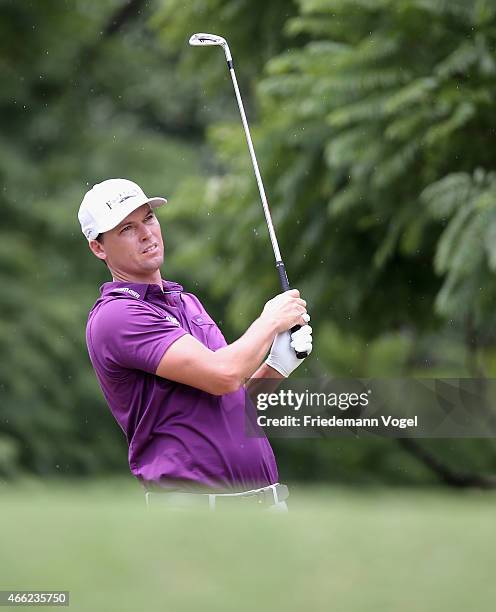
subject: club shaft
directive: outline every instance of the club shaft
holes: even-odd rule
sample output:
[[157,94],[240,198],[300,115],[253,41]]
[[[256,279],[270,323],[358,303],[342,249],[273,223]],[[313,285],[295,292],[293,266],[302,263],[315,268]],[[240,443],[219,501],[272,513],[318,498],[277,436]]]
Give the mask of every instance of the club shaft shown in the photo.
[[[274,254],[276,262],[276,267],[279,277],[281,285],[283,291],[288,291],[290,288],[288,279],[284,264],[282,260],[267,200],[263,183],[258,165],[244,108],[238,85],[230,52],[226,43],[224,49],[229,70],[232,80],[239,109],[251,158],[261,199]],[[297,358],[303,359],[309,355],[305,352],[296,352]],[[293,333],[300,329],[300,325],[296,325],[289,330]]]
[[259,169],[245,112],[235,73],[231,62],[229,68],[241,117],[251,158],[261,199],[275,258],[277,263],[282,263],[282,260],[277,239],[274,228],[267,200],[263,183]]

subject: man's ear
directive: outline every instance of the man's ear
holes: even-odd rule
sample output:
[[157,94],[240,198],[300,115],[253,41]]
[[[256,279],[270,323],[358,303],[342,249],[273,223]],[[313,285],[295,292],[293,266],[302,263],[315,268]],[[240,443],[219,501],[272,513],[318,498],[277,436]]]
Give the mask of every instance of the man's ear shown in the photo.
[[88,244],[90,249],[96,257],[102,260],[106,260],[106,254],[105,249],[103,243],[100,242],[94,239],[90,240]]

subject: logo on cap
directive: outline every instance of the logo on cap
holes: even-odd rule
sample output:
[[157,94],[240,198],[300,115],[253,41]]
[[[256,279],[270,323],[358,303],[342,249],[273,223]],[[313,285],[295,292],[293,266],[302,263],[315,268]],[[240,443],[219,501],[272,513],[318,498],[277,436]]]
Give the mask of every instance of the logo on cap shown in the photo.
[[117,204],[121,204],[127,200],[133,197],[139,196],[140,192],[137,190],[131,190],[133,191],[122,192],[118,194],[114,197],[106,202],[106,204],[110,210]]

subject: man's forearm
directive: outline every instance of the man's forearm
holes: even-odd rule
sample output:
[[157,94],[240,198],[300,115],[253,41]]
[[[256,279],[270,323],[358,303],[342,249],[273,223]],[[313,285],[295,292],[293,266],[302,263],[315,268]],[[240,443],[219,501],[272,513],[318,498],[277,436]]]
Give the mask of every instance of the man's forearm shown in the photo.
[[262,365],[257,369],[246,383],[245,387],[252,398],[256,396],[256,393],[263,392],[270,393],[276,390],[279,386],[281,382],[285,377],[266,363],[262,363]]
[[257,378],[284,379],[285,377],[276,370],[270,366],[266,363],[262,363],[258,369],[251,376],[252,379]]
[[[240,338],[231,344],[216,351],[215,355],[225,367],[233,371],[234,375],[241,385],[245,379],[252,377],[259,368],[262,361],[265,357],[273,341],[276,334],[276,324],[272,320],[259,317],[254,322]],[[268,366],[275,376],[279,376],[277,372]]]

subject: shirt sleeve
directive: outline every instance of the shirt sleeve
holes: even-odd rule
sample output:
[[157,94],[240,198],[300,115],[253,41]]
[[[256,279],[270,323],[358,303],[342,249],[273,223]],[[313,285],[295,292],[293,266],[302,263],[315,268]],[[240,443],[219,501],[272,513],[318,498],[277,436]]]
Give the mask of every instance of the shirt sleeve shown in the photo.
[[167,349],[178,339],[188,333],[185,329],[174,324],[158,312],[141,302],[124,299],[116,299],[102,307],[91,328],[91,342],[93,346],[94,353],[98,355],[103,365],[109,369],[122,368],[141,370],[155,375],[158,366]]

